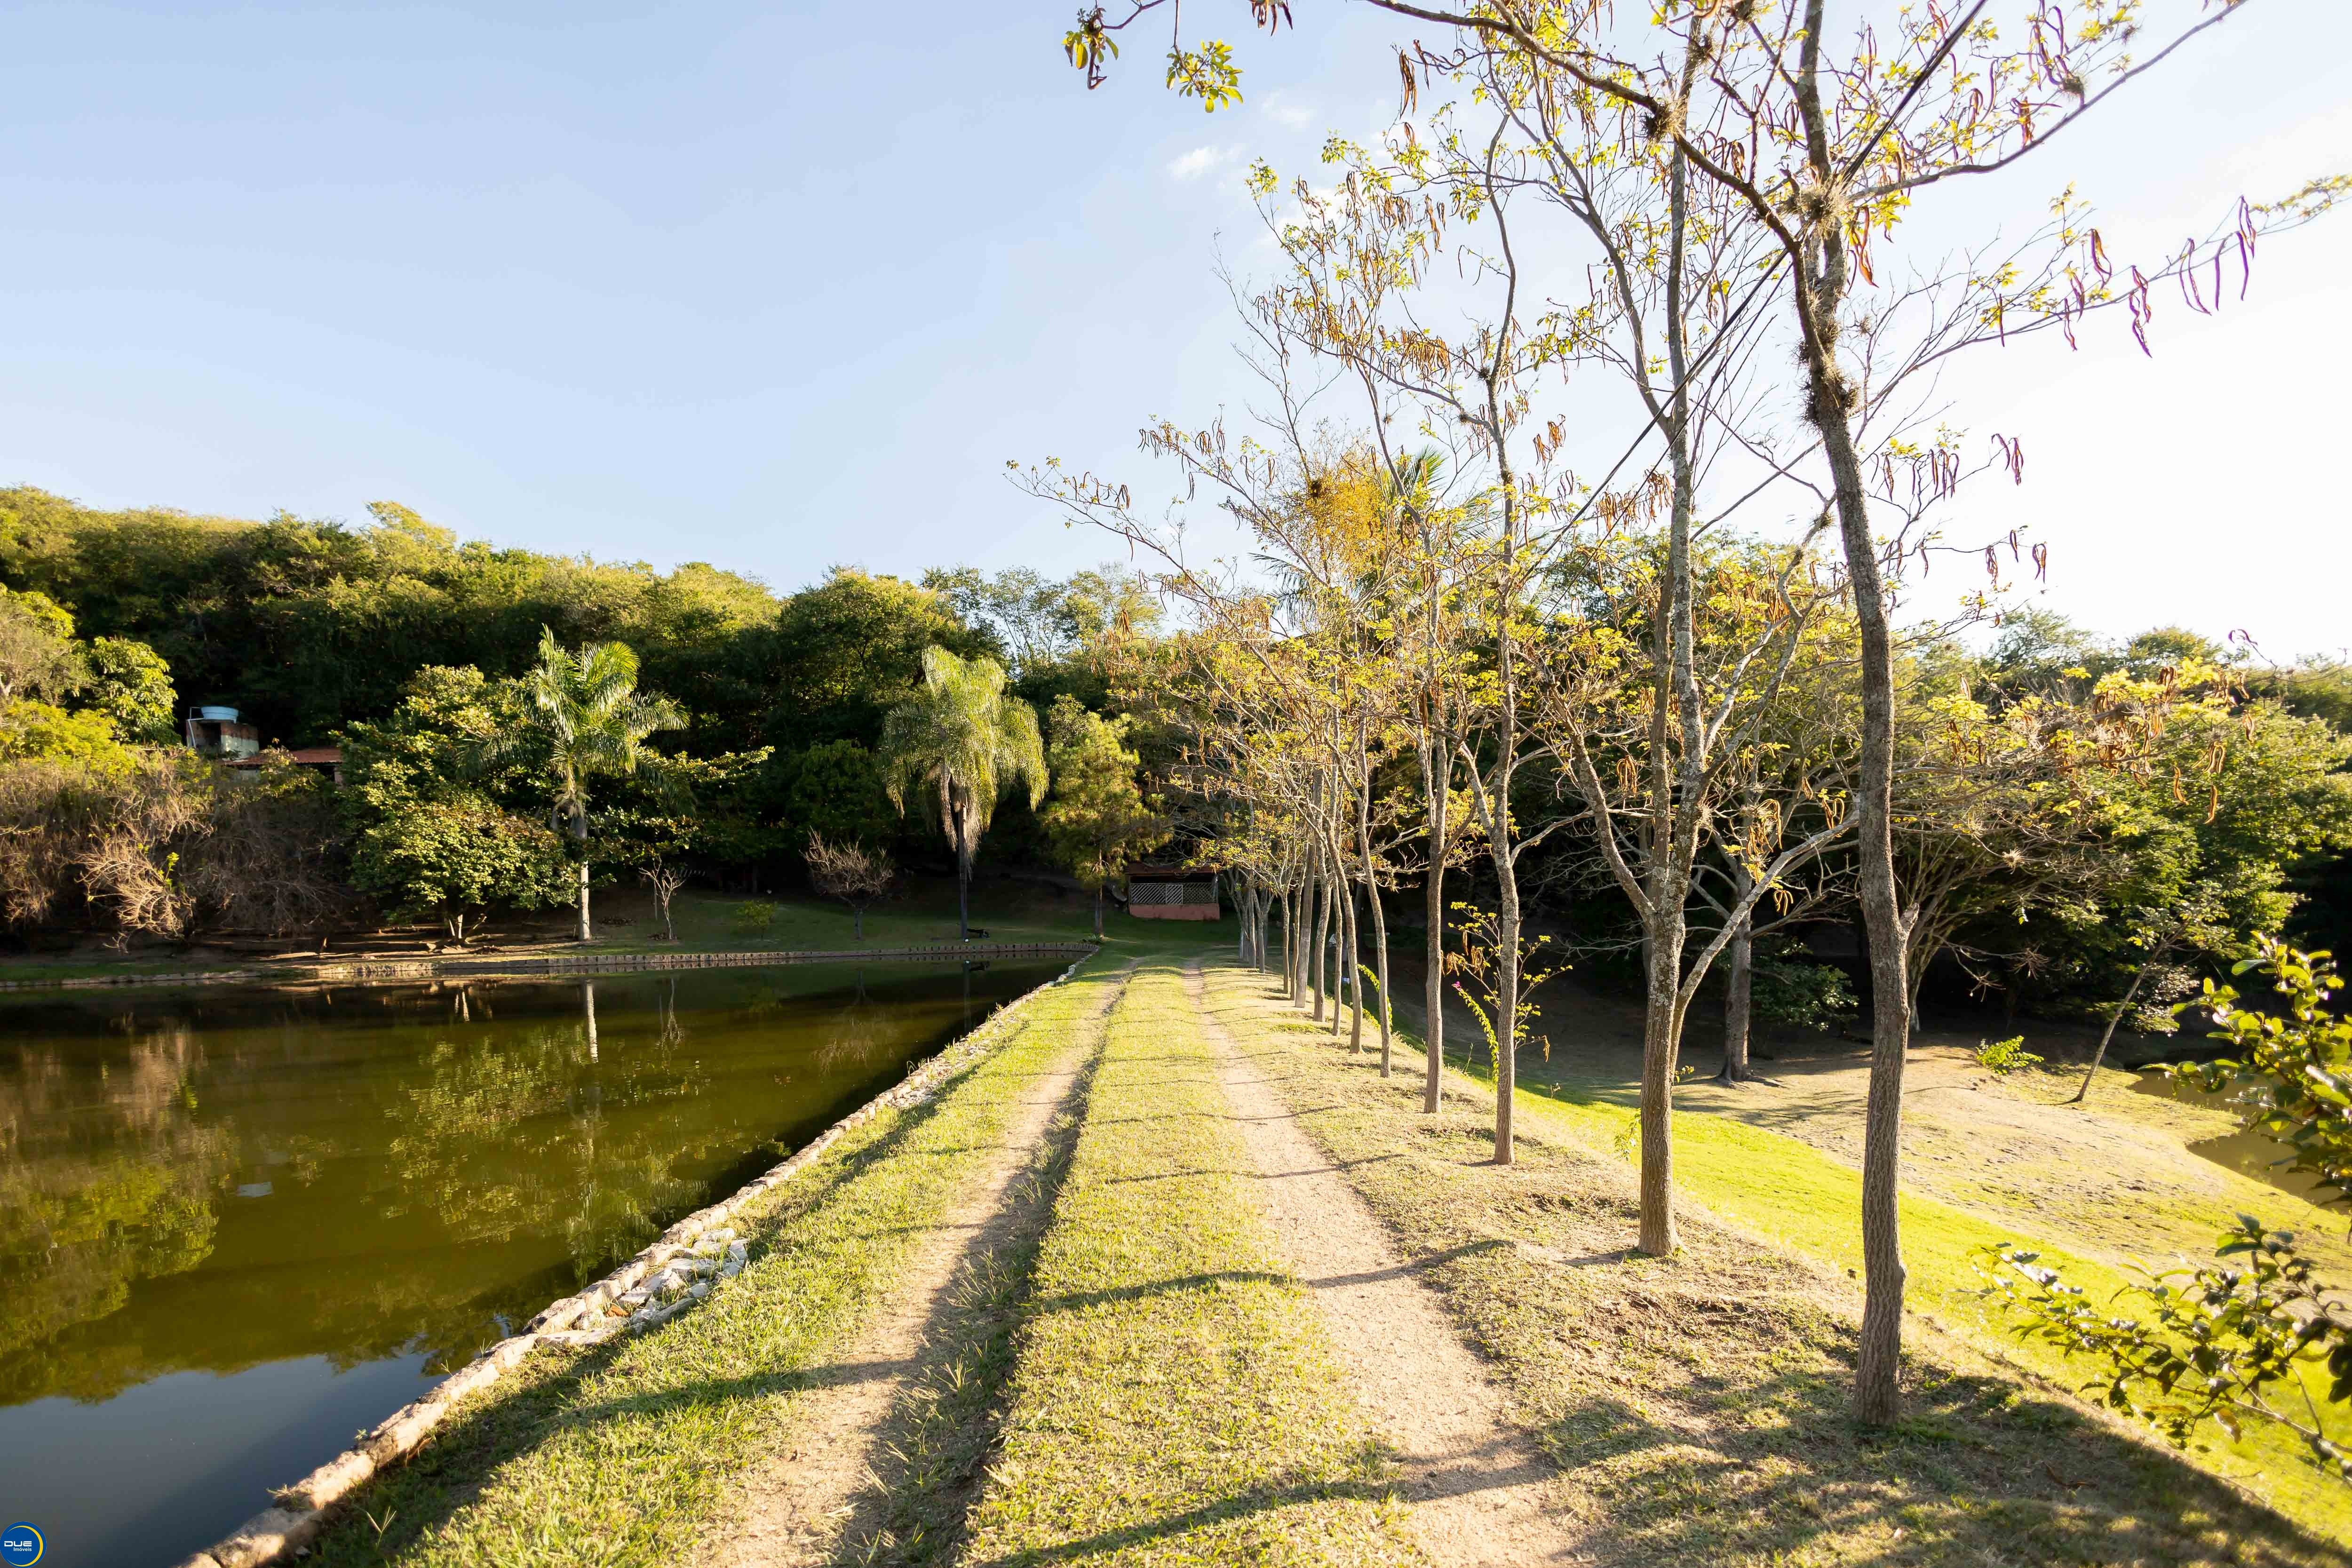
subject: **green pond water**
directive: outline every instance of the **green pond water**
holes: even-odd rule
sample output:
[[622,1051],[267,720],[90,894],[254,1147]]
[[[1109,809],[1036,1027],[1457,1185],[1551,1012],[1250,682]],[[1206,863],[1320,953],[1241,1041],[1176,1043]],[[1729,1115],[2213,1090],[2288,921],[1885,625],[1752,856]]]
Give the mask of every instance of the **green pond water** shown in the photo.
[[[2261,1131],[2241,1131],[2188,1143],[2189,1151],[2242,1174],[2315,1203],[2327,1203],[2323,1182],[2314,1175],[2289,1168],[2294,1151]],[[2141,1072],[2133,1087],[2137,1092],[2242,1115],[2237,1091],[2211,1094],[2154,1072]]]
[[124,991],[0,1002],[0,1520],[37,1525],[59,1566],[169,1564],[220,1537],[352,1438],[538,1311],[639,1249],[671,1221],[741,1184],[1060,966],[1025,963],[765,969],[300,990]]

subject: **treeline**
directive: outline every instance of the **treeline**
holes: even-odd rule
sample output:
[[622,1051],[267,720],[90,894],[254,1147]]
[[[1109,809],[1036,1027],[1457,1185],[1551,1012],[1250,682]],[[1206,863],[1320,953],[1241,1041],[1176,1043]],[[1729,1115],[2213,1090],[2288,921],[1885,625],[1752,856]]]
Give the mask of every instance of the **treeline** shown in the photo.
[[[142,644],[160,660],[179,704],[234,705],[272,746],[330,745],[353,724],[386,720],[399,709],[419,670],[473,668],[492,680],[520,678],[535,664],[543,631],[569,648],[618,641],[635,652],[644,687],[677,703],[686,721],[663,745],[688,757],[766,751],[765,758],[699,806],[729,823],[702,851],[711,874],[746,879],[790,876],[809,828],[852,838],[897,834],[901,819],[885,805],[873,761],[885,714],[919,688],[926,648],[995,657],[1011,669],[1013,693],[1043,712],[1063,693],[1099,709],[1107,685],[1094,650],[1108,627],[1152,624],[1155,604],[1136,581],[1110,569],[1055,583],[1021,570],[989,578],[969,569],[929,573],[919,584],[843,568],[800,592],[782,595],[753,579],[695,563],[669,571],[461,542],[403,506],[379,502],[364,525],[280,516],[257,523],[156,509],[103,511],[21,487],[0,492],[0,584],[67,607],[82,637]],[[1031,814],[1014,806],[997,838],[1006,854],[1035,851]],[[154,718],[171,730],[173,698]]]

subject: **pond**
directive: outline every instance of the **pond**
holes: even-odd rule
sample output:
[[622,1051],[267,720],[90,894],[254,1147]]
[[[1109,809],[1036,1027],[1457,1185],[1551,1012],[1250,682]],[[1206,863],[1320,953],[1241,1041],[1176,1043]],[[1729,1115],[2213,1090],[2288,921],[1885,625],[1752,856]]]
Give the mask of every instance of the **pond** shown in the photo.
[[[2240,1131],[2188,1143],[2189,1151],[2243,1175],[2315,1203],[2328,1202],[2318,1177],[2289,1168],[2294,1152],[2287,1146],[2258,1131]],[[2176,1081],[2161,1073],[2142,1071],[2133,1086],[2137,1092],[2242,1115],[2235,1091],[2214,1094]]]
[[169,1564],[217,1539],[375,1422],[537,1312],[641,1248],[672,1220],[734,1189],[1060,966],[1023,963],[733,970],[320,989],[124,992],[0,1003],[0,1515],[39,1526],[59,1564]]

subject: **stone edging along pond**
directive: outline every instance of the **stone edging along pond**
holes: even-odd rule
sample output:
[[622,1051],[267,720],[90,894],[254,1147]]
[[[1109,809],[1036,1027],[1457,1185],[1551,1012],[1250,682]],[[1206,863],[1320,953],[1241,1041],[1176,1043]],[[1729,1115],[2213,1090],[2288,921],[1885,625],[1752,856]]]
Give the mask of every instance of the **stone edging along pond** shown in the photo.
[[886,948],[620,954],[557,954],[536,957],[384,959],[204,971],[175,971],[22,981],[0,981],[0,993],[147,985],[373,982],[409,979],[631,972],[851,963],[934,962],[1060,957],[1090,954],[1096,946],[1088,941],[1024,943],[944,943]]
[[[583,1347],[667,1321],[743,1268],[747,1248],[728,1222],[822,1157],[846,1132],[889,1109],[907,1109],[929,1100],[1006,1038],[1024,1005],[1045,986],[1002,1007],[977,1028],[910,1072],[903,1082],[852,1111],[785,1160],[727,1197],[677,1222],[646,1249],[599,1281],[543,1309],[520,1332],[489,1348],[419,1399],[395,1412],[302,1480],[276,1491],[278,1505],[251,1518],[227,1538],[182,1562],[179,1568],[260,1568],[289,1557],[319,1534],[330,1507],[374,1475],[412,1454],[465,1397],[488,1387],[541,1346]],[[1066,982],[1096,950],[1090,946],[1051,986]]]

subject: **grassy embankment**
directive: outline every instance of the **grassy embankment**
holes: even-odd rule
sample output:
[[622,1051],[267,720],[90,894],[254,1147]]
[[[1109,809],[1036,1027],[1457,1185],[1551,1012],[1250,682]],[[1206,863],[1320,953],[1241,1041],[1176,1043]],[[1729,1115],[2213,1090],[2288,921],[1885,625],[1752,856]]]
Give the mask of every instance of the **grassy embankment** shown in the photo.
[[968,1562],[1001,1565],[1075,1562],[1181,1564],[1406,1563],[1421,1561],[1382,1479],[1385,1463],[1361,1415],[1349,1407],[1316,1308],[1276,1260],[1268,1235],[1236,1174],[1246,1163],[1215,1076],[1215,1054],[1197,1029],[1176,968],[1164,960],[1143,970],[1115,1016],[1070,1172],[1045,1243],[999,1458],[975,1515]]
[[[1859,1251],[1857,1173],[1796,1139],[1709,1114],[1676,1115],[1677,1183],[1687,1205],[1682,1257],[1658,1261],[1629,1253],[1635,1212],[1632,1169],[1618,1146],[1631,1112],[1603,1100],[1521,1092],[1521,1163],[1507,1173],[1491,1166],[1491,1091],[1457,1073],[1447,1114],[1421,1119],[1412,1059],[1390,1081],[1271,1001],[1267,979],[1228,969],[1213,973],[1213,1001],[1247,1049],[1267,1052],[1304,1124],[1426,1271],[1472,1339],[1503,1365],[1521,1411],[1623,1560],[1739,1562],[2322,1562],[2337,1555],[2177,1459],[2081,1413],[1981,1354],[1989,1350],[2072,1390],[2083,1377],[2053,1354],[2017,1345],[1980,1315],[1971,1249],[2018,1235],[1929,1199],[1905,1200],[1906,1249],[1914,1307],[1951,1331],[1915,1333],[1910,1417],[1893,1434],[1862,1437],[1846,1418]],[[2340,1489],[2301,1463],[2293,1447],[2267,1435],[2241,1448],[2200,1457],[2311,1528],[2340,1540],[2352,1521]],[[2077,1259],[2065,1265],[2095,1289],[2123,1283],[2111,1270]]]
[[[586,1352],[543,1352],[457,1415],[410,1463],[380,1478],[351,1501],[307,1561],[323,1564],[632,1564],[685,1559],[697,1532],[725,1510],[747,1474],[790,1426],[794,1398],[887,1293],[924,1232],[939,1223],[964,1183],[984,1165],[1024,1082],[1075,1048],[1089,1050],[1100,1029],[1091,1021],[1120,964],[1107,956],[1029,1004],[1013,1037],[938,1099],[910,1111],[877,1117],[782,1190],[772,1208],[745,1226],[754,1260],[739,1279],[670,1325]],[[1003,1326],[982,1335],[973,1353],[1005,1358]]]

